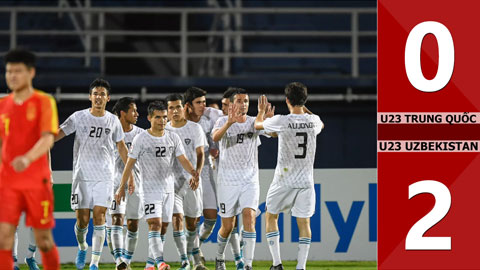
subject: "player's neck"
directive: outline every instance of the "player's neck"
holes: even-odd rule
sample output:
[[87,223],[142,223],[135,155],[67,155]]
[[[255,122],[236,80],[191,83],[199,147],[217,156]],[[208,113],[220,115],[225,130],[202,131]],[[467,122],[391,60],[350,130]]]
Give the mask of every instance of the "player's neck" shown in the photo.
[[122,128],[124,132],[128,132],[132,130],[133,129],[133,125],[129,123],[125,120],[124,119],[120,119],[120,123],[121,121]]
[[189,118],[188,120],[198,123],[196,122],[200,122],[199,121],[201,117],[201,115],[199,116],[193,113],[191,113],[190,115],[189,113]]
[[290,109],[291,114],[303,114],[305,113],[304,108],[303,106],[291,106]]
[[146,131],[150,132],[148,133],[155,137],[160,137],[164,136],[165,132],[165,130],[164,129],[158,130],[156,130],[151,127],[151,128]]
[[242,123],[245,123],[247,119],[247,115],[245,114],[244,114],[238,119],[240,120],[236,122]]
[[105,108],[99,109],[92,107],[94,108],[90,108],[90,110],[89,110],[92,115],[96,117],[102,117],[104,116],[106,112]]
[[27,87],[14,91],[13,92],[13,99],[15,103],[20,104],[21,104],[29,98],[34,92],[34,90],[32,86],[27,86]]
[[185,126],[187,124],[187,120],[184,118],[178,121],[172,120],[171,123],[172,127],[177,128],[179,128]]

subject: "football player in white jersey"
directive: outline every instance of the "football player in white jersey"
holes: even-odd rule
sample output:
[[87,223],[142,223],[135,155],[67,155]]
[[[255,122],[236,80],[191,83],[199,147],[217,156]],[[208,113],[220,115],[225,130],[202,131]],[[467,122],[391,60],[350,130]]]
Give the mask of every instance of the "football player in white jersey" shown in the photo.
[[[143,215],[143,189],[141,188],[140,173],[138,166],[134,166],[133,173],[135,179],[136,189],[132,195],[128,194],[126,200],[118,202],[114,199],[107,214],[107,242],[113,255],[118,269],[123,269],[129,265],[137,244],[138,236],[138,221]],[[113,111],[119,119],[125,135],[124,141],[129,149],[135,136],[144,130],[134,125],[137,121],[139,115],[134,99],[130,97],[121,97],[113,107]],[[120,188],[120,183],[124,167],[124,164],[117,151],[115,165],[114,192]],[[124,239],[123,229],[125,214],[127,218],[127,237]]]
[[220,150],[220,157],[217,180],[217,189],[218,203],[222,224],[217,236],[218,246],[216,261],[216,269],[225,269],[224,253],[226,244],[233,229],[236,215],[242,214],[243,226],[242,237],[245,244],[244,249],[245,269],[252,269],[252,264],[256,239],[255,225],[256,211],[258,207],[259,197],[258,166],[258,136],[262,133],[254,128],[255,117],[247,116],[249,104],[249,97],[244,89],[237,88],[230,100],[229,114],[218,119],[212,132],[212,137],[215,142],[219,142]]
[[268,103],[266,96],[260,96],[258,106],[258,112],[255,124],[256,129],[277,134],[279,139],[277,164],[273,180],[268,191],[266,202],[266,236],[273,259],[273,264],[270,269],[274,270],[283,269],[280,254],[278,222],[278,213],[285,211],[291,211],[292,216],[296,217],[299,230],[299,244],[296,269],[306,269],[306,262],[311,241],[310,218],[314,213],[315,207],[315,195],[313,173],[313,169],[316,147],[316,137],[325,126],[317,115],[309,114],[304,105],[307,99],[307,87],[300,83],[294,82],[287,85],[285,89],[286,101],[290,115],[278,115],[264,120],[264,116],[267,109]]
[[[172,225],[174,230],[173,235],[182,263],[180,270],[190,270],[190,266],[187,254],[193,256],[195,270],[202,270],[207,269],[201,261],[199,251],[199,243],[197,231],[197,224],[202,213],[203,209],[203,197],[200,177],[199,189],[193,190],[188,185],[189,174],[181,166],[178,162],[175,162],[175,174],[176,178],[175,187],[175,200]],[[167,104],[169,121],[165,129],[177,134],[182,141],[188,160],[192,162],[196,167],[196,171],[200,176],[204,163],[204,148],[208,146],[202,127],[198,124],[185,119],[184,112],[184,99],[182,95],[178,94],[170,94],[165,100]],[[183,219],[184,215],[186,223],[186,237],[183,226]],[[162,232],[162,234],[166,234],[166,226]]]
[[[193,190],[197,189],[199,184],[199,176],[197,172],[185,155],[184,147],[178,135],[165,129],[167,122],[167,109],[164,103],[160,101],[156,101],[149,104],[148,109],[148,119],[151,125],[149,129],[137,135],[133,141],[127,162],[122,177],[121,186],[123,186],[128,182],[128,190],[131,194],[135,189],[135,183],[129,177],[131,171],[137,160],[139,161],[140,169],[142,176],[141,178],[144,190],[145,218],[147,221],[149,229],[149,253],[154,257],[147,261],[146,270],[155,270],[153,263],[157,263],[158,270],[167,270],[171,267],[163,261],[163,242],[161,238],[161,234],[162,222],[171,222],[172,218],[174,203],[174,186],[175,178],[173,170],[175,158],[192,177],[188,182],[189,186]],[[115,200],[120,201],[125,197],[125,189],[118,189]]]
[[124,133],[119,119],[113,114],[105,110],[106,105],[110,98],[110,84],[105,80],[98,78],[91,83],[89,98],[91,102],[91,108],[78,111],[71,115],[60,127],[59,133],[54,140],[56,141],[75,132],[73,159],[73,178],[71,200],[71,208],[76,211],[77,221],[74,229],[79,246],[76,261],[76,269],[84,269],[88,246],[86,239],[87,230],[90,217],[90,211],[93,210],[93,216],[94,232],[92,238],[92,256],[90,266],[91,270],[97,270],[105,238],[105,216],[107,208],[111,205],[114,191],[113,189],[115,150],[116,145],[120,156],[125,163],[128,151],[124,141]]

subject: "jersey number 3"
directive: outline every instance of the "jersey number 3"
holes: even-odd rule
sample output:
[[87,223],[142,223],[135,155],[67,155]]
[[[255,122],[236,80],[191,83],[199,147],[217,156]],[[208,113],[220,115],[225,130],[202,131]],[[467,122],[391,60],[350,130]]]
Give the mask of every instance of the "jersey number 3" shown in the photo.
[[295,159],[304,159],[306,156],[307,148],[308,136],[306,132],[297,132],[296,135],[296,137],[303,137],[303,141],[302,142],[298,144],[298,147],[302,149],[302,154],[300,155],[294,155]]

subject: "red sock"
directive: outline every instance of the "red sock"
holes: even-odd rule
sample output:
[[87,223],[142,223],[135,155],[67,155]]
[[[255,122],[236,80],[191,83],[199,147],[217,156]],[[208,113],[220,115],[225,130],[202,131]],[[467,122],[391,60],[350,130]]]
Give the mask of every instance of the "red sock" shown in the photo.
[[52,247],[48,252],[41,252],[42,258],[42,263],[44,267],[45,270],[59,270],[60,268],[60,263],[58,251],[56,246]]
[[14,266],[12,254],[12,250],[0,250],[0,270],[12,270]]

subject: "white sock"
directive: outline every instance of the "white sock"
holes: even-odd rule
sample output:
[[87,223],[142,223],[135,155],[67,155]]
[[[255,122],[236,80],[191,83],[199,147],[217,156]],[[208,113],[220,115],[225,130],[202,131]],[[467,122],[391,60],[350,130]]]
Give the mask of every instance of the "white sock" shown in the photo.
[[113,225],[111,228],[111,238],[113,251],[114,255],[115,263],[118,265],[121,261],[123,250],[124,239],[123,238],[123,226],[117,226]]
[[149,246],[152,251],[153,259],[154,257],[155,262],[158,266],[162,261],[163,263],[163,242],[161,239],[160,235],[160,231],[149,231],[148,236],[148,240]]
[[91,259],[90,266],[94,265],[98,266],[102,251],[105,240],[105,236],[106,226],[105,224],[103,225],[94,226],[94,231],[92,237],[92,255]]
[[127,236],[125,240],[125,250],[123,256],[127,264],[130,264],[135,250],[136,248],[138,237],[138,232],[127,231]]
[[230,236],[230,238],[229,242],[231,246],[231,250],[235,260],[236,265],[242,261],[242,259],[240,247],[240,239],[237,226],[235,226]]
[[280,243],[279,245],[280,238],[279,231],[275,231],[266,234],[267,242],[268,243],[270,252],[272,256],[273,262],[273,266],[276,266],[282,263],[280,255]]
[[304,237],[300,237],[299,239],[299,243],[297,260],[297,264],[296,269],[306,269],[306,263],[308,256],[310,246],[311,242],[311,238]]
[[110,252],[110,253],[114,258],[114,251],[112,243],[111,235],[111,231],[112,231],[111,227],[108,227],[107,225],[106,230],[106,236],[107,244],[109,248]]
[[154,257],[153,254],[151,246],[150,248],[150,243],[149,241],[148,256],[145,268],[154,267],[155,265],[155,261],[153,257]]
[[200,227],[199,234],[200,241],[200,245],[208,239],[212,232],[214,228],[216,223],[216,219],[205,219],[203,223]]
[[14,244],[12,250],[12,255],[15,267],[16,266],[18,266],[17,259],[18,261],[18,227],[17,229],[14,236]]
[[35,257],[36,247],[37,249],[35,238],[35,236],[32,228],[30,228],[29,237],[29,245],[27,251],[26,258],[30,258]]
[[197,230],[191,231],[190,232],[187,228],[187,252],[188,254],[193,256],[195,265],[201,264],[201,261],[199,251],[199,246],[195,244],[199,242],[195,240],[199,237],[196,231]]
[[79,228],[77,222],[74,227],[74,229],[78,244],[80,250],[86,250],[88,249],[88,245],[86,241],[86,236],[88,232],[88,226],[84,228]]
[[182,262],[187,261],[188,263],[187,250],[187,242],[184,231],[173,231],[174,242],[175,242],[177,249],[177,251],[179,255]]
[[225,260],[225,252],[226,246],[229,240],[228,238],[223,238],[218,232],[217,237],[217,243],[218,245],[216,258],[221,260]]
[[252,266],[252,264],[254,256],[255,245],[256,241],[256,232],[252,232],[242,231],[242,236],[244,243],[245,241],[244,251],[245,265]]

